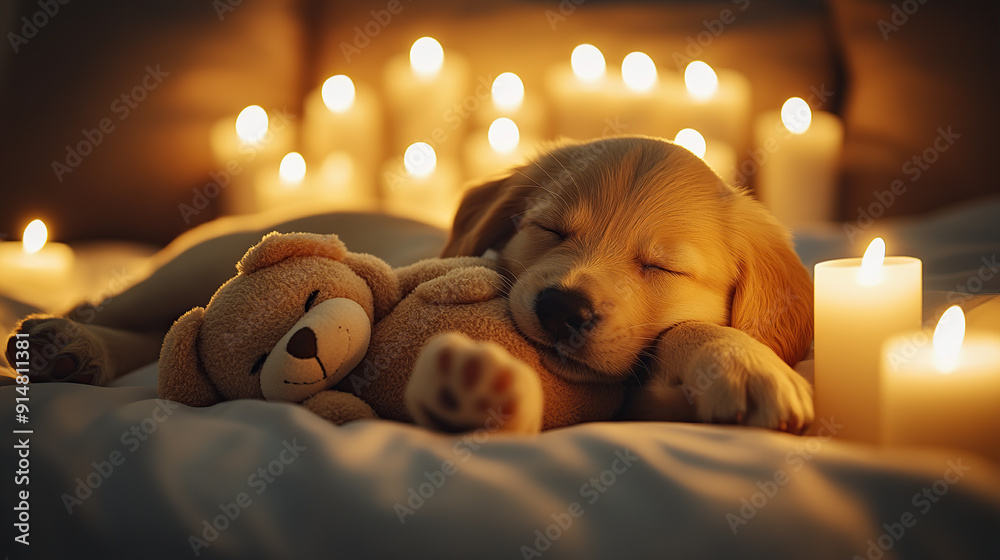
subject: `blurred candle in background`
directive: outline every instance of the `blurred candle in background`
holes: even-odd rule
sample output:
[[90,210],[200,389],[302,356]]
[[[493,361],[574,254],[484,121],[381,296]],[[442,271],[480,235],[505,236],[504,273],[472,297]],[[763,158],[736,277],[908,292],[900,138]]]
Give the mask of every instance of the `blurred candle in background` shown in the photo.
[[600,50],[591,44],[580,44],[572,51],[569,64],[561,63],[551,68],[546,75],[546,86],[554,121],[552,134],[579,140],[588,140],[614,134],[610,129],[620,108],[621,94],[613,91],[611,81],[606,74],[606,61]]
[[519,76],[512,72],[503,72],[493,80],[490,90],[490,102],[482,104],[476,114],[476,121],[480,128],[486,128],[499,118],[506,117],[516,122],[521,132],[525,137],[539,138],[546,136],[547,130],[543,101],[539,91],[527,91],[523,82]]
[[[389,60],[384,70],[383,88],[389,108],[392,132],[390,147],[392,153],[402,153],[407,146],[418,141],[433,143],[441,160],[456,160],[470,114],[486,99],[479,100],[469,95],[467,63],[457,53],[445,51],[436,39],[424,36],[413,43],[408,55],[398,55]],[[466,107],[466,96],[475,103],[471,109]]]
[[344,196],[343,203],[348,206],[356,207],[367,204],[370,209],[376,207],[375,175],[382,143],[382,124],[379,104],[374,91],[362,84],[355,84],[351,78],[345,75],[335,75],[325,80],[321,87],[311,92],[305,100],[304,112],[303,155],[312,166],[319,168],[331,153],[347,154],[351,161],[351,188],[345,189],[343,185],[324,185],[327,175],[321,173],[317,179],[317,188],[326,195],[326,199],[334,205],[338,204],[337,195]]
[[769,111],[758,117],[755,127],[755,147],[767,154],[766,159],[759,163],[756,186],[759,197],[783,224],[793,229],[822,224],[833,220],[835,216],[836,192],[840,156],[843,139],[843,128],[838,118],[832,114],[820,111],[813,112],[803,98],[793,97],[785,102],[780,111]]
[[432,146],[423,142],[416,142],[407,147],[402,157],[388,163],[383,171],[386,210],[390,213],[418,220],[441,227],[450,227],[459,199],[457,186],[459,181],[457,167],[453,162],[441,161]]
[[733,149],[720,141],[715,141],[710,144],[697,130],[688,128],[680,130],[675,137],[674,142],[683,146],[700,157],[728,184],[732,184],[735,176],[736,156]]
[[502,117],[495,120],[486,131],[481,130],[469,137],[464,148],[466,176],[474,183],[480,182],[487,177],[496,175],[524,162],[529,151],[535,143],[532,139],[526,142],[521,135],[517,124],[509,118]]
[[307,165],[303,156],[297,152],[289,152],[276,164],[269,164],[261,168],[255,176],[254,187],[256,202],[255,211],[259,212],[308,204],[315,204],[312,185],[306,183]]
[[674,136],[678,131],[672,119],[670,101],[663,93],[661,82],[678,78],[670,75],[661,76],[653,60],[647,54],[637,51],[629,54],[622,60],[620,80],[616,80],[613,85],[616,96],[614,116],[616,127],[621,128],[621,133],[634,134],[644,134],[667,138]]
[[76,297],[71,285],[75,259],[74,251],[67,245],[48,241],[48,229],[42,220],[35,219],[25,229],[21,242],[8,241],[0,243],[0,293],[45,310],[54,311],[63,311],[63,307],[73,304]]
[[222,193],[221,204],[225,213],[241,214],[253,212],[256,206],[254,183],[256,174],[263,168],[275,162],[292,147],[294,139],[294,126],[292,122],[272,119],[260,105],[252,105],[245,108],[234,118],[221,119],[212,127],[210,141],[217,169],[213,170],[209,179],[217,181],[216,176],[228,177],[228,185],[218,185]]

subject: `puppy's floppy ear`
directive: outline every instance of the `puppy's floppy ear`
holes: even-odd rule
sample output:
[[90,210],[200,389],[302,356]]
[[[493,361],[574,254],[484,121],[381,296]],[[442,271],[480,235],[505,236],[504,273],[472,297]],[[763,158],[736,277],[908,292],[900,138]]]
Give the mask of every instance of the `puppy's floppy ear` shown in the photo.
[[785,362],[794,367],[808,349],[813,337],[813,286],[807,271],[793,250],[788,231],[776,221],[764,207],[744,193],[736,193],[736,204],[741,207],[733,224],[737,230],[740,270],[732,300],[730,325],[745,332],[769,347]]
[[158,394],[160,398],[191,406],[209,406],[222,401],[219,393],[202,368],[197,349],[197,342],[203,321],[205,309],[197,306],[183,315],[173,324],[164,339],[160,354],[158,366]]
[[281,234],[277,232],[272,232],[265,235],[258,244],[250,248],[237,265],[238,271],[243,274],[250,274],[256,271],[273,265],[287,258],[301,256],[315,256],[324,257],[336,260],[343,260],[347,252],[344,243],[334,234],[291,233]]
[[508,175],[469,189],[464,196],[458,210],[447,243],[439,256],[443,257],[466,256],[480,256],[488,249],[502,247],[516,232],[516,220],[526,209],[527,200],[534,191],[533,187],[511,184],[513,175]]

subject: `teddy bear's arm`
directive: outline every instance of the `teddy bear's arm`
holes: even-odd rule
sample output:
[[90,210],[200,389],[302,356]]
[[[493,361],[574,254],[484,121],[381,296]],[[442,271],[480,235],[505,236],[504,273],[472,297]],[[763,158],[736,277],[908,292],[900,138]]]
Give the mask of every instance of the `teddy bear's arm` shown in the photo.
[[496,263],[488,259],[476,257],[454,257],[452,258],[434,258],[426,259],[410,265],[396,269],[396,273],[399,283],[401,297],[405,297],[421,284],[430,280],[443,276],[453,270],[460,268],[480,266],[490,268]]
[[302,405],[322,418],[339,425],[348,422],[361,419],[373,419],[378,417],[368,404],[357,397],[348,393],[332,390],[327,390],[320,392],[304,401]]

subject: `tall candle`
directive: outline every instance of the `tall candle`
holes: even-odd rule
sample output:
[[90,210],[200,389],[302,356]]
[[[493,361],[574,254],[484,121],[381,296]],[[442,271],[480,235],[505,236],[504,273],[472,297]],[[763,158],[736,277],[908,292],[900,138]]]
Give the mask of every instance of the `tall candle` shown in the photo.
[[45,224],[40,220],[34,220],[25,228],[22,242],[0,242],[0,292],[13,298],[49,311],[62,311],[61,307],[74,303],[75,294],[70,291],[70,283],[75,259],[73,250],[67,245],[60,243],[47,242],[48,233]]
[[351,158],[352,180],[356,183],[355,190],[358,196],[375,198],[374,181],[382,143],[381,131],[382,125],[378,101],[374,92],[363,84],[356,84],[347,75],[336,75],[327,79],[322,85],[307,96],[304,108],[303,155],[310,165],[319,167],[334,152],[346,154]]
[[252,105],[245,108],[234,118],[230,117],[216,122],[211,131],[210,142],[219,172],[225,172],[229,177],[229,183],[223,191],[224,195],[222,201],[224,212],[239,214],[254,212],[256,203],[253,185],[255,177],[261,169],[275,162],[292,147],[294,136],[292,123],[283,119],[272,119],[260,105]]
[[885,245],[881,238],[875,238],[862,258],[839,259],[817,263],[814,270],[815,370],[815,396],[817,417],[833,418],[845,426],[836,437],[876,444],[879,434],[879,368],[882,344],[889,336],[920,327],[922,297],[921,260],[910,257],[884,257]]
[[464,159],[466,175],[473,183],[481,181],[486,177],[505,171],[525,161],[529,151],[535,144],[537,139],[529,137],[525,138],[521,136],[518,126],[514,121],[504,116],[495,120],[486,131],[480,131],[469,138],[464,146]]
[[385,207],[388,212],[443,227],[450,227],[453,218],[459,202],[458,181],[458,171],[453,163],[439,161],[434,149],[427,143],[417,142],[407,148],[402,158],[388,163],[383,173],[385,197]]
[[613,90],[612,81],[606,74],[606,63],[603,53],[595,46],[588,44],[580,44],[573,50],[569,64],[562,63],[551,69],[546,75],[546,85],[554,120],[554,134],[580,140],[586,140],[625,131],[616,130],[614,119],[620,105],[620,95]]
[[767,112],[758,118],[755,127],[755,142],[758,149],[769,155],[760,164],[757,180],[757,190],[760,197],[779,221],[792,228],[827,222],[835,218],[836,191],[843,132],[843,128],[838,118],[832,114],[820,111],[812,112],[804,99],[794,97],[785,102],[780,112]]
[[306,182],[307,165],[303,156],[297,152],[288,152],[277,165],[269,164],[262,167],[255,176],[254,185],[255,203],[254,212],[259,212],[313,203],[314,194],[310,184]]
[[537,91],[526,90],[524,83],[517,74],[510,72],[504,72],[497,76],[492,83],[490,91],[490,102],[482,104],[476,114],[476,121],[480,128],[485,128],[489,126],[499,118],[507,118],[517,123],[520,133],[527,137],[542,137],[547,135],[546,115],[543,101]]
[[945,312],[932,335],[922,330],[894,336],[884,343],[882,354],[883,394],[882,399],[882,442],[888,445],[952,447],[973,451],[1000,463],[1000,335],[987,331],[965,330],[965,321],[961,308],[953,306]]
[[389,146],[393,153],[400,153],[409,145],[418,141],[433,143],[445,160],[457,155],[468,119],[464,118],[463,98],[466,94],[468,78],[467,62],[455,53],[445,51],[436,39],[429,37],[422,37],[413,43],[408,56],[402,55],[391,58],[385,67],[383,87],[391,113],[393,135]]

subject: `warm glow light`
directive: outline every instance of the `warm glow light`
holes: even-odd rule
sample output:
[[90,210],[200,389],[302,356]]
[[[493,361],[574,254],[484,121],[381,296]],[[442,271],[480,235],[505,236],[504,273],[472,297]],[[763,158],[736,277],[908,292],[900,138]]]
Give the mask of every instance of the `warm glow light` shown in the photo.
[[403,160],[404,166],[408,173],[414,177],[423,178],[431,175],[434,171],[436,167],[436,155],[433,148],[429,144],[422,142],[416,142],[408,147],[405,151]]
[[957,368],[961,360],[961,350],[965,335],[966,323],[964,314],[961,308],[956,305],[948,308],[942,316],[935,329],[933,336],[933,350],[935,367],[943,373],[951,373]]
[[571,63],[572,69],[577,78],[585,82],[594,82],[600,79],[604,75],[606,65],[604,56],[598,48],[589,44],[581,44],[574,49],[571,56]]
[[713,96],[718,88],[718,78],[716,73],[708,64],[701,61],[693,61],[686,67],[684,76],[685,84],[688,91],[695,98],[701,100],[705,100]]
[[352,80],[346,75],[336,75],[329,78],[323,83],[321,91],[322,98],[327,108],[334,112],[341,113],[349,109],[353,104],[355,98],[356,92],[355,86]]
[[495,79],[492,85],[492,98],[495,105],[500,109],[511,111],[517,110],[521,106],[524,96],[524,86],[522,81],[516,74],[509,72],[504,72]]
[[444,58],[443,48],[438,41],[431,37],[422,37],[414,42],[410,50],[410,55],[411,68],[419,75],[426,77],[432,77],[437,75],[443,66]]
[[264,136],[268,129],[268,117],[266,111],[258,105],[252,105],[243,109],[237,117],[235,126],[237,134],[242,141],[249,143],[255,143],[260,141]]
[[337,151],[329,154],[324,160],[321,167],[321,174],[324,184],[336,186],[348,184],[354,171],[354,166],[353,161],[349,153],[341,151]]
[[502,117],[493,121],[488,130],[488,140],[490,145],[496,152],[507,153],[511,152],[517,148],[519,141],[519,131],[515,123],[510,118]]
[[882,278],[882,271],[885,254],[885,242],[880,236],[871,241],[863,256],[861,266],[858,275],[858,279],[861,284],[872,286],[880,282]]
[[45,224],[41,220],[37,219],[29,223],[25,229],[22,240],[22,249],[24,253],[29,254],[38,253],[46,243],[48,234]]
[[641,52],[632,52],[625,57],[622,63],[622,77],[627,87],[632,90],[638,92],[644,92],[650,90],[655,84],[657,80],[657,73],[655,64],[649,56]]
[[806,101],[798,97],[788,98],[781,108],[781,118],[786,129],[795,134],[801,134],[807,131],[811,123],[811,111]]
[[288,187],[298,186],[304,179],[306,172],[306,163],[302,155],[297,152],[290,152],[283,157],[279,165],[279,177],[282,184]]
[[678,132],[675,137],[674,142],[682,146],[692,152],[699,157],[704,157],[707,147],[706,139],[696,130],[691,128],[685,128]]

